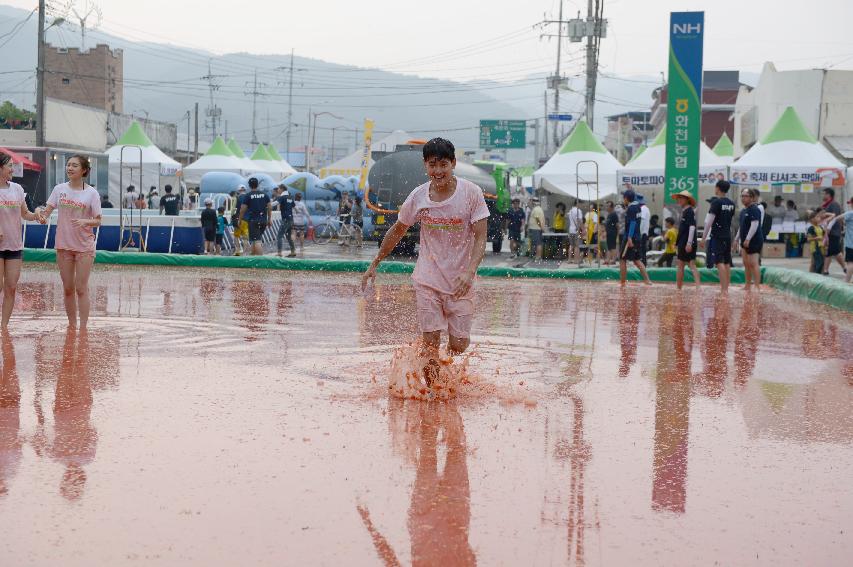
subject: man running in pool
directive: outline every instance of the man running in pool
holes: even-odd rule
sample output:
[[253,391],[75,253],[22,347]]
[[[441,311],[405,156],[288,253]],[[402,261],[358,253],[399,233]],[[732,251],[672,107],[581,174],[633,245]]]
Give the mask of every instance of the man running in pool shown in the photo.
[[489,213],[481,188],[469,181],[454,176],[453,171],[456,165],[455,148],[450,141],[436,137],[423,146],[424,165],[430,181],[415,188],[400,208],[398,219],[383,239],[379,252],[362,279],[362,289],[374,280],[378,264],[390,254],[412,224],[420,221],[420,249],[413,276],[416,297],[418,321],[423,337],[424,355],[430,358],[424,374],[429,387],[437,374],[438,366],[437,357],[442,331],[448,332],[448,353],[453,354],[463,353],[469,345],[474,308],[474,294],[473,287],[476,271],[484,256],[487,236],[487,220]]

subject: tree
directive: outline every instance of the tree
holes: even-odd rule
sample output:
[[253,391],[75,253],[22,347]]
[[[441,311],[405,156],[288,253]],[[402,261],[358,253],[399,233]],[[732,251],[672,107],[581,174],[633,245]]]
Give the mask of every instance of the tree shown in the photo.
[[34,128],[36,118],[35,113],[17,107],[11,102],[7,100],[0,107],[0,128],[11,129],[30,129]]

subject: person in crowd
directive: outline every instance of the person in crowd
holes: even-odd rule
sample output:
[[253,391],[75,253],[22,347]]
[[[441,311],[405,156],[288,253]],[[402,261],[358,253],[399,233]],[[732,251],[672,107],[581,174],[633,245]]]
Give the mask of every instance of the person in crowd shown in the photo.
[[124,196],[122,204],[124,208],[129,209],[135,209],[137,204],[138,196],[135,190],[135,186],[131,185],[126,188],[126,192]]
[[824,247],[824,229],[820,224],[820,219],[821,213],[818,211],[808,211],[808,217],[809,227],[807,228],[806,239],[809,244],[811,253],[810,272],[821,274],[823,273],[824,255],[826,249]]
[[[761,200],[758,204],[760,210],[761,216],[761,228],[764,239],[766,241],[769,235],[772,230],[772,218],[767,212],[768,204]],[[759,196],[760,199],[760,193]]]
[[[364,223],[363,216],[363,201],[361,197],[355,196],[352,203],[351,214],[356,246],[360,248],[363,244],[363,227]],[[502,231],[498,238],[502,243]],[[500,246],[498,246],[498,252],[500,252]]]
[[153,186],[149,189],[148,202],[148,208],[154,210],[159,210],[160,208],[159,204],[160,200],[159,193],[157,187]]
[[304,241],[308,231],[312,224],[310,213],[303,201],[301,192],[296,192],[294,196],[293,213],[293,230],[299,246],[299,255],[304,254]]
[[730,183],[725,180],[719,180],[715,186],[715,197],[712,201],[704,222],[705,232],[703,242],[707,252],[707,267],[712,269],[716,267],[718,271],[720,286],[723,293],[727,292],[729,286],[732,262],[731,252],[732,248],[731,235],[731,224],[735,211],[735,203],[727,196],[730,189]]
[[101,196],[101,208],[104,209],[111,209],[115,207],[109,199],[109,197],[106,193]]
[[247,194],[245,185],[240,184],[237,191],[236,199],[232,199],[233,207],[231,219],[233,228],[233,236],[235,244],[235,250],[234,255],[238,257],[249,250],[248,237],[249,235],[248,222],[240,218],[240,209]]
[[95,236],[92,229],[101,225],[100,196],[95,188],[85,183],[91,169],[88,158],[81,155],[74,155],[66,161],[66,174],[68,181],[55,186],[45,207],[37,210],[38,222],[45,224],[52,211],[57,208],[59,212],[57,224],[55,246],[57,255],[56,259],[63,285],[65,310],[70,328],[76,328],[79,320],[79,328],[84,331],[87,327],[90,309],[88,282],[95,256]]
[[292,234],[293,232],[293,206],[294,202],[286,186],[282,185],[281,190],[276,199],[281,217],[281,223],[278,230],[276,242],[277,246],[277,256],[282,257],[283,241],[286,237],[290,250],[288,257],[296,257],[295,247]]
[[623,202],[625,209],[625,231],[623,235],[620,253],[620,285],[625,286],[627,281],[627,263],[632,262],[639,271],[645,283],[651,285],[646,268],[641,260],[640,211],[640,206],[636,199],[636,194],[631,188],[623,192]]
[[568,213],[567,224],[568,234],[566,256],[567,261],[571,261],[572,256],[581,268],[583,261],[580,250],[580,244],[583,238],[583,233],[584,229],[583,222],[583,214],[579,206],[579,201],[574,200],[572,206]]
[[435,137],[423,146],[424,164],[429,180],[412,191],[400,208],[397,222],[385,235],[376,257],[362,278],[362,290],[374,279],[379,263],[390,254],[412,225],[421,221],[420,251],[413,275],[419,325],[422,337],[421,355],[425,358],[424,383],[430,390],[439,370],[438,354],[442,331],[448,334],[447,352],[452,355],[461,354],[468,348],[475,310],[474,287],[477,269],[484,257],[489,212],[481,188],[469,181],[456,177],[453,173],[456,163],[454,145],[447,140]]
[[20,184],[12,182],[13,170],[12,157],[0,151],[0,201],[3,205],[0,209],[0,283],[3,289],[2,318],[0,322],[0,328],[4,333],[7,329],[15,303],[16,291],[22,268],[23,258],[23,226],[22,219],[32,221],[38,218],[36,214],[30,212],[26,204],[26,192]]
[[619,216],[616,211],[616,207],[613,201],[608,201],[606,205],[607,215],[605,220],[606,242],[607,251],[605,265],[614,265],[617,261],[617,257],[619,253],[618,244],[617,240],[619,231]]
[[538,263],[542,261],[543,247],[543,235],[546,224],[544,212],[540,205],[538,196],[530,199],[532,208],[528,218],[527,234],[530,239],[530,247],[534,254],[534,261]]
[[187,210],[193,211],[198,208],[198,194],[194,189],[190,189],[187,193],[187,195],[184,208]]
[[220,206],[217,211],[217,221],[215,239],[215,255],[221,255],[225,234],[227,224],[227,220],[225,216],[225,206]]
[[640,244],[641,256],[641,260],[644,265],[647,265],[647,253],[649,245],[649,234],[651,214],[650,210],[646,203],[643,195],[637,193],[637,199],[640,206],[640,232],[641,240]]
[[787,210],[783,203],[783,197],[777,194],[774,198],[773,204],[767,208],[767,213],[771,219],[771,226],[774,224],[780,224],[784,222],[785,217]]
[[213,200],[207,197],[204,202],[205,207],[201,212],[201,225],[203,233],[204,241],[205,254],[209,255],[213,253],[215,248],[217,225],[218,224],[216,212],[213,208]]
[[145,196],[141,191],[137,196],[136,202],[135,205],[135,209],[142,210],[147,208],[147,202]]
[[525,213],[520,204],[520,199],[514,197],[511,202],[511,208],[506,214],[506,219],[507,233],[510,244],[510,250],[513,257],[517,258],[519,254],[520,243],[522,238],[522,229],[525,223]]
[[260,190],[259,183],[257,177],[252,177],[248,181],[250,191],[244,198],[240,208],[239,217],[241,221],[245,219],[248,223],[249,242],[252,255],[263,255],[262,238],[267,226],[271,225],[271,200],[269,196]]
[[754,283],[756,290],[760,291],[761,277],[759,259],[764,240],[761,228],[761,209],[757,204],[759,193],[757,189],[744,188],[741,194],[741,201],[743,208],[740,213],[739,226],[735,241],[739,243],[744,264],[745,278],[745,288],[748,292]]
[[159,206],[159,210],[161,215],[163,214],[167,216],[177,216],[180,214],[181,206],[181,198],[177,195],[173,194],[173,189],[171,185],[167,184],[164,188],[165,195],[160,199]]
[[341,194],[341,198],[339,202],[337,214],[338,214],[340,222],[344,224],[350,224],[351,220],[351,214],[352,204],[348,193],[345,192]]
[[[823,274],[828,276],[830,265],[834,259],[846,273],[847,271],[842,253],[842,225],[839,223],[834,223],[828,231],[827,236],[827,246],[823,269]],[[835,192],[833,188],[829,187],[823,189],[824,199],[820,209],[825,212],[830,213],[834,216],[841,216],[843,211],[840,205],[835,199]]]
[[660,220],[658,215],[651,215],[649,225],[649,250],[653,249],[655,245],[656,238],[661,237],[663,233],[662,227],[660,225]]
[[[845,282],[850,283],[853,278],[853,196],[847,201],[848,210],[839,216],[829,212],[822,212],[822,220],[825,224],[824,234],[828,233],[839,224],[843,225],[844,231],[844,242],[843,242],[846,267],[845,271],[846,273]],[[827,263],[824,258],[824,265]],[[821,273],[824,273],[822,268]]]
[[788,223],[795,222],[799,220],[799,215],[796,204],[793,200],[789,199],[786,203],[786,210],[785,214],[783,218],[783,222]]
[[677,253],[677,248],[676,246],[678,233],[674,225],[674,218],[671,216],[665,219],[666,231],[663,238],[665,243],[664,250],[657,263],[658,268],[663,266],[672,267],[673,261]]
[[682,290],[685,268],[689,266],[694,279],[696,289],[700,288],[701,282],[700,275],[695,261],[697,253],[697,227],[695,211],[696,199],[689,191],[684,190],[678,193],[672,194],[671,198],[675,200],[682,209],[676,245],[677,251],[677,266],[676,281],[677,289]]
[[590,262],[595,256],[597,259],[599,239],[598,238],[598,231],[599,219],[598,212],[594,204],[590,202],[590,207],[584,217],[584,236],[589,256]]
[[555,206],[555,211],[552,220],[552,224],[551,226],[554,233],[566,233],[566,207],[564,203],[558,202]]

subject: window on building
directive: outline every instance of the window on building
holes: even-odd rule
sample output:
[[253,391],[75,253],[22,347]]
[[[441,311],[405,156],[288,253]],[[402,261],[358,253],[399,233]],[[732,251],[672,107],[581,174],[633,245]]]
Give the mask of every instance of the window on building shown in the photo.
[[70,79],[68,78],[62,78],[62,83],[63,85],[67,85],[70,84]]

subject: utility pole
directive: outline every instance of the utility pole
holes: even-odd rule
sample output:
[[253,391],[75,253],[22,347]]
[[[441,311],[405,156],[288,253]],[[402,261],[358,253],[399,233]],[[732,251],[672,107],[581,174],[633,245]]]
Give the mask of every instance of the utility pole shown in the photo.
[[[588,0],[588,5],[587,22],[592,22],[593,26],[593,33],[588,33],[587,37],[586,60],[586,110],[585,114],[588,125],[593,129],[595,95],[597,71],[597,34],[595,30],[598,28],[596,14],[593,10],[593,0]],[[597,6],[600,0],[596,0]]]
[[544,124],[543,147],[543,157],[549,157],[548,127],[548,110],[547,89],[544,94]]
[[218,75],[213,75],[211,69],[211,62],[209,58],[208,65],[208,74],[201,79],[208,80],[208,84],[210,96],[210,104],[206,111],[206,115],[210,120],[209,125],[206,119],[204,127],[212,129],[211,143],[217,138],[217,123],[220,119],[222,113],[220,108],[215,105],[214,98],[214,92],[220,89],[219,85],[214,83],[214,79],[218,78]]
[[195,160],[198,160],[199,156],[198,147],[199,123],[198,119],[199,109],[199,104],[200,103],[196,102],[194,108],[194,132],[195,130],[194,150]]
[[359,143],[359,129],[355,127],[354,132],[354,151],[358,151]]
[[[557,52],[554,90],[554,113],[559,113],[560,109],[559,104],[559,97],[561,77],[560,63],[561,61],[561,49],[563,22],[563,1],[559,0],[559,10],[557,42]],[[556,122],[553,129],[554,142],[555,148],[559,147],[560,141]]]
[[292,123],[292,107],[293,85],[294,59],[294,51],[292,48],[291,53],[289,75],[289,84],[288,107],[288,122],[286,132],[286,152],[289,158],[290,148],[290,142]]
[[540,155],[539,146],[539,118],[534,119],[534,168],[538,170],[539,164],[539,159]]
[[306,135],[307,141],[305,147],[305,168],[306,172],[310,172],[310,160],[311,130],[312,110],[309,105],[308,114],[308,121],[306,131]]
[[[257,69],[255,69],[254,76],[254,80],[252,84],[252,91],[243,93],[246,95],[250,95],[253,97],[252,114],[252,137],[251,144],[253,149],[257,147],[259,143],[256,130],[257,106],[257,96],[266,96],[264,92],[260,91],[259,88],[264,88],[267,86],[264,82],[259,83],[257,79]],[[249,86],[248,81],[245,86]]]
[[39,0],[38,13],[37,54],[37,76],[36,127],[36,146],[41,147],[45,146],[45,141],[44,137],[45,133],[44,125],[45,105],[44,82],[45,52],[44,38],[45,16],[46,4],[45,0]]

